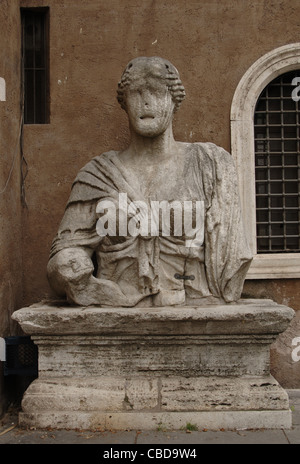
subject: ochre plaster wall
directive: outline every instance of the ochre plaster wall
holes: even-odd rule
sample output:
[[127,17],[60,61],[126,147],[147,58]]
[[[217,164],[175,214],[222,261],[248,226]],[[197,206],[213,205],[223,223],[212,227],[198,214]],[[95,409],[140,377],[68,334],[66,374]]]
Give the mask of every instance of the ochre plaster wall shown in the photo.
[[[0,337],[8,336],[16,333],[17,329],[12,323],[11,315],[14,310],[19,308],[22,303],[22,272],[21,231],[20,176],[19,137],[20,131],[20,37],[19,0],[14,0],[1,0],[0,17],[1,32],[0,41],[0,77],[4,78],[6,83],[6,101],[0,101]],[[4,392],[4,384],[2,374],[2,365],[0,361],[0,418],[6,404],[7,396]]]
[[[168,59],[179,69],[187,97],[174,121],[174,132],[176,139],[184,141],[211,141],[230,150],[230,109],[234,92],[244,73],[262,55],[282,45],[300,40],[300,0],[253,0],[249,1],[239,0],[141,0],[89,0],[83,1],[63,0],[21,0],[21,6],[50,6],[50,37],[51,119],[49,125],[25,126],[24,131],[24,152],[28,167],[26,186],[27,208],[23,208],[23,305],[27,305],[52,295],[46,276],[46,268],[50,246],[62,216],[74,177],[80,168],[94,156],[107,150],[124,148],[128,141],[127,119],[116,100],[117,83],[127,62],[134,57],[159,55]],[[286,303],[295,309],[300,310],[299,279],[261,282],[245,282],[245,294],[254,297],[269,297],[280,303]]]

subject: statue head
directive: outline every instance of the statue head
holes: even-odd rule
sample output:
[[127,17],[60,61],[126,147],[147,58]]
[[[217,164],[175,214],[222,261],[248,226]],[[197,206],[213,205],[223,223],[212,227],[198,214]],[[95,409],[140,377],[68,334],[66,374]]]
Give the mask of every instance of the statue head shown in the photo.
[[185,90],[180,79],[178,71],[175,66],[167,60],[159,57],[139,57],[130,61],[126,67],[118,84],[117,98],[122,108],[127,112],[126,99],[126,90],[135,80],[143,78],[144,79],[158,79],[165,84],[172,97],[174,104],[174,111],[177,111],[185,97]]

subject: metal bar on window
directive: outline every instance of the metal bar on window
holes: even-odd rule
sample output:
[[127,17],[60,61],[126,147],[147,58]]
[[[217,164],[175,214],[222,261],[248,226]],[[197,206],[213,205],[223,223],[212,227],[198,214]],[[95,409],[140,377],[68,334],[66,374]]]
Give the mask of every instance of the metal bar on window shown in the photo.
[[275,79],[265,88],[257,102],[254,119],[255,139],[256,204],[257,224],[257,243],[258,253],[283,253],[300,251],[300,203],[299,199],[300,181],[300,122],[298,102],[292,100],[292,78],[300,76],[300,71],[287,73]]
[[22,82],[23,90],[24,124],[47,124],[49,121],[49,80],[48,76],[49,72],[48,56],[49,50],[48,35],[47,31],[49,10],[48,8],[21,8],[22,28]]

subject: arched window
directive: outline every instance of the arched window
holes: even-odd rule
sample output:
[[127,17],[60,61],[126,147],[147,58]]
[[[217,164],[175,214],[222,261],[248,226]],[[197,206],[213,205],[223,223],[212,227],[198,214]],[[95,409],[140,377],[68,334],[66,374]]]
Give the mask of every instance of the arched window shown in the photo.
[[235,92],[231,110],[232,154],[236,162],[243,213],[249,242],[255,258],[246,277],[251,279],[300,277],[300,245],[299,241],[300,231],[299,203],[300,159],[300,102],[298,103],[297,87],[300,83],[300,43],[284,46],[272,51],[255,62],[242,78]]

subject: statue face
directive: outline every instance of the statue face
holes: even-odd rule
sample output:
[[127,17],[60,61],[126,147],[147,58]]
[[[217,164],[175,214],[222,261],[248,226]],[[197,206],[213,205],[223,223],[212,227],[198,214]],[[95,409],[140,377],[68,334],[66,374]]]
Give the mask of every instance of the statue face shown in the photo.
[[127,112],[131,129],[140,135],[147,137],[155,137],[162,134],[172,122],[173,114],[175,105],[171,95],[165,82],[161,79],[156,77],[145,76],[134,79],[130,84],[126,90],[126,100]]

